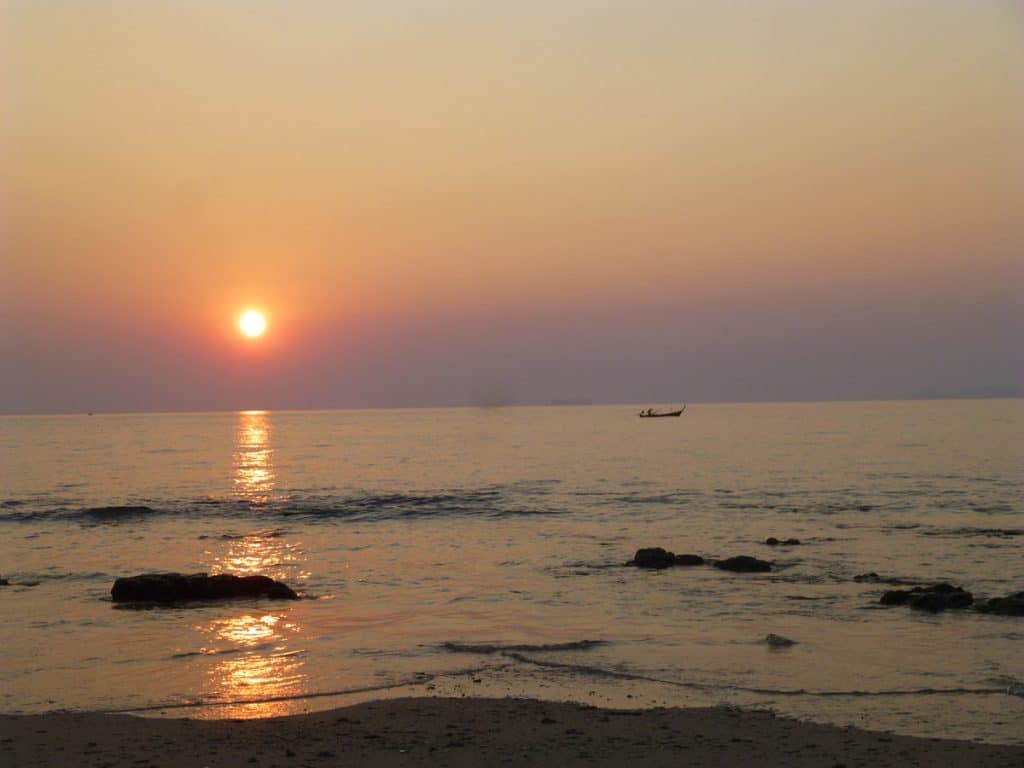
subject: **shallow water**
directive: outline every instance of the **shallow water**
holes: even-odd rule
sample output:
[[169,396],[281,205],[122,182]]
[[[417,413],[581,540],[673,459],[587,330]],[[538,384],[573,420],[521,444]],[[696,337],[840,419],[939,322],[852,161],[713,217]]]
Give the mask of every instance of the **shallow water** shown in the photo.
[[[629,406],[482,409],[0,417],[0,572],[12,585],[0,589],[0,710],[14,713],[66,708],[212,717],[286,714],[368,698],[412,693],[530,695],[618,706],[731,704],[771,709],[805,718],[924,735],[1020,742],[1024,731],[1024,672],[1024,620],[961,611],[931,616],[876,604],[886,585],[855,583],[852,576],[868,571],[913,581],[949,580],[984,598],[1024,589],[1022,439],[1024,400],[877,403],[694,405],[680,419],[638,420]],[[108,591],[116,576],[163,570],[272,574],[304,593],[300,602],[246,601],[169,609],[132,610],[112,605]],[[772,574],[736,575],[705,566],[648,572],[621,566],[638,547],[655,545],[714,558],[746,553],[775,561]],[[800,538],[801,546],[767,547],[767,536]],[[786,648],[764,642],[770,632],[796,641]],[[144,509],[96,510],[115,504]]]

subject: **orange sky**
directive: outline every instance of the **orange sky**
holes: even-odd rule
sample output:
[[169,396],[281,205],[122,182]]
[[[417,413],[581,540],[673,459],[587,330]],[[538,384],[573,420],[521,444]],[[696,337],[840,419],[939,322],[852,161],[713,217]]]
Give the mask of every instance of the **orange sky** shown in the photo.
[[[537,363],[536,376],[510,387],[512,400],[543,400],[597,389],[596,399],[645,399],[658,394],[640,374],[604,390],[592,384],[627,344],[656,377],[665,342],[682,359],[669,375],[680,395],[690,392],[690,367],[722,354],[758,340],[797,338],[817,349],[860,343],[870,364],[872,340],[901,339],[907,354],[957,337],[968,357],[979,343],[991,346],[991,358],[971,359],[979,379],[921,362],[922,381],[865,382],[864,396],[903,396],[916,391],[1008,391],[1020,385],[1019,367],[1006,368],[1007,344],[1022,327],[1019,300],[1024,224],[1024,10],[1013,2],[556,2],[313,2],[14,2],[2,6],[1,317],[8,383],[0,388],[0,411],[74,409],[91,398],[117,409],[102,367],[160,373],[175,359],[227,383],[208,401],[185,379],[132,395],[133,408],[265,407],[463,402],[481,386],[438,381],[429,394],[393,380],[437,379],[441,358],[463,377]],[[259,349],[238,343],[234,318],[249,303],[266,307],[273,326]],[[700,383],[699,398],[760,398],[756,384],[733,392],[724,373]],[[254,355],[279,378],[257,391],[249,389]],[[52,380],[62,367],[91,382],[85,396]],[[585,369],[557,371],[547,363],[588,348]],[[321,390],[293,371],[296,365],[342,381]],[[792,397],[830,397],[831,375]],[[787,397],[782,378],[764,396]]]

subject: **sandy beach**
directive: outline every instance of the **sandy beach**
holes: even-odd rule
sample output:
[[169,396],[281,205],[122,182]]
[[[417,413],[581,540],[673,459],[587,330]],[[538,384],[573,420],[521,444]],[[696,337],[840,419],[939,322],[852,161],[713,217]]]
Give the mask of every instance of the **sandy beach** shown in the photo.
[[366,703],[328,711],[265,720],[224,720],[154,719],[123,715],[72,713],[0,717],[0,762],[7,766],[91,766],[98,768],[166,766],[403,766],[479,766],[485,761],[503,766],[560,765],[728,766],[754,762],[764,766],[872,766],[1024,766],[1024,745],[1008,746],[911,737],[799,722],[765,713],[720,708],[700,709],[607,710],[575,704],[516,699],[456,699],[410,698]]

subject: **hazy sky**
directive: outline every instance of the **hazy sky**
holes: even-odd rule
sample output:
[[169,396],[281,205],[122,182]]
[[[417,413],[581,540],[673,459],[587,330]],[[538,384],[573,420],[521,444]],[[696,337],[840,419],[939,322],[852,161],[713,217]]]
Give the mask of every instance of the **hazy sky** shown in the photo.
[[[3,0],[0,20],[0,411],[165,410],[539,402],[580,396],[604,402],[866,398],[1023,393],[1024,377],[1024,4],[1008,0],[843,1],[441,0],[75,2]],[[248,305],[264,309],[271,327],[260,341],[244,341],[234,323]]]

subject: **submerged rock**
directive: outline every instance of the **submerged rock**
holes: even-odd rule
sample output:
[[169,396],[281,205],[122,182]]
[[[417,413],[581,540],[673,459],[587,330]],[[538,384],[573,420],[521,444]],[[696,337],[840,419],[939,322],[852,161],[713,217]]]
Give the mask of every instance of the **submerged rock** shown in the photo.
[[298,599],[298,595],[289,587],[283,583],[262,575],[237,576],[230,574],[219,574],[211,576],[203,573],[187,575],[175,573],[151,573],[134,576],[118,578],[111,589],[111,596],[114,602],[146,602],[169,603],[199,600],[216,600],[238,598],[265,597],[275,599]]
[[926,587],[915,587],[909,590],[891,590],[884,593],[879,601],[883,605],[907,605],[914,609],[932,612],[940,612],[948,609],[967,608],[973,603],[973,594],[961,588],[945,583],[939,583]]
[[796,644],[796,641],[790,639],[783,636],[772,633],[770,633],[765,636],[764,641],[767,645],[773,648],[777,648],[790,647]]
[[4,578],[0,578],[0,586],[8,586],[9,584],[8,580]]
[[978,611],[992,614],[1010,616],[1024,616],[1024,591],[1012,593],[1004,597],[1000,597],[992,598],[977,606]]
[[775,537],[770,537],[766,539],[765,544],[772,546],[790,546],[801,545],[801,540],[794,538],[790,538],[783,540],[781,540]]
[[854,576],[852,581],[859,583],[878,583],[884,580],[875,572],[867,572],[869,573],[859,574]]
[[742,556],[737,556],[714,562],[715,567],[721,569],[736,572],[746,573],[753,572],[770,572],[772,569],[770,562],[744,555]]
[[893,577],[882,577],[875,572],[867,572],[869,573],[858,574],[853,577],[853,581],[859,583],[880,583],[894,585],[903,585],[912,586],[916,583],[914,581]]

